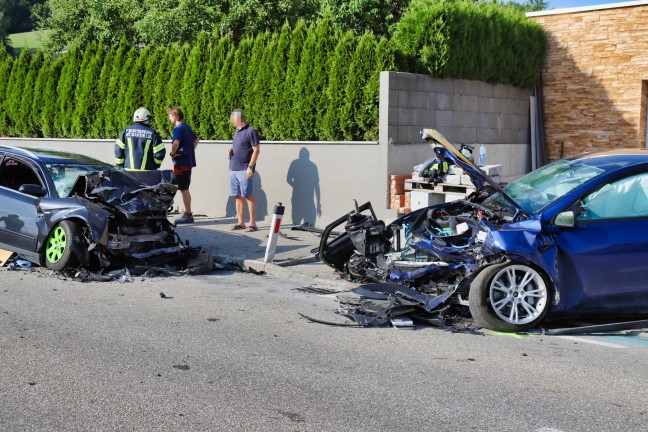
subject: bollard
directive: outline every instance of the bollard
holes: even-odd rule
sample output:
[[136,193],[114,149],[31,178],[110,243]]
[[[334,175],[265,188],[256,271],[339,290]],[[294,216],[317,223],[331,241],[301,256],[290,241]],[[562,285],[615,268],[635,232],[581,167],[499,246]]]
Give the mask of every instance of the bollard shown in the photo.
[[281,220],[284,213],[284,207],[281,202],[278,202],[274,209],[274,212],[272,220],[271,228],[265,255],[264,262],[268,263],[273,261],[277,240],[280,230]]

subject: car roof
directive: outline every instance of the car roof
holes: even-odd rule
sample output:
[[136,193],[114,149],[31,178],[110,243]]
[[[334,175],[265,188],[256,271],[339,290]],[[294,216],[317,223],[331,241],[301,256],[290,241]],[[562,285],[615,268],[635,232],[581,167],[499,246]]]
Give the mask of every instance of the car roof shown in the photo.
[[596,151],[577,154],[566,158],[567,160],[580,161],[592,166],[600,168],[608,172],[618,169],[634,165],[648,163],[648,149],[615,149],[604,151]]
[[77,163],[112,166],[104,162],[88,156],[77,153],[63,151],[56,149],[43,148],[39,147],[33,148],[16,147],[0,145],[0,152],[28,157],[33,160],[44,163],[53,163],[72,164]]

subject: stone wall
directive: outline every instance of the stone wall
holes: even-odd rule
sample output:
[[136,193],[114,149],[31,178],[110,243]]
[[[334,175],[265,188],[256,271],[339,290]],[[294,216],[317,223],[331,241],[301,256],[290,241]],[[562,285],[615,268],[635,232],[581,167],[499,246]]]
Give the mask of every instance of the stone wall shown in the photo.
[[553,160],[578,152],[597,149],[622,148],[641,148],[646,146],[646,81],[648,77],[648,1],[532,13],[526,14],[529,18],[541,24],[548,34],[549,50],[543,77],[545,136],[549,159]]
[[487,164],[502,164],[502,181],[510,182],[530,170],[530,98],[533,94],[533,89],[524,89],[509,85],[493,84],[477,81],[450,79],[438,79],[425,75],[396,72],[382,72],[380,91],[380,143],[388,146],[388,174],[406,174],[412,172],[412,167],[434,156],[433,152],[425,142],[421,140],[420,131],[425,128],[436,128],[454,145],[465,144],[474,146],[474,155],[477,160],[480,144],[487,145]]

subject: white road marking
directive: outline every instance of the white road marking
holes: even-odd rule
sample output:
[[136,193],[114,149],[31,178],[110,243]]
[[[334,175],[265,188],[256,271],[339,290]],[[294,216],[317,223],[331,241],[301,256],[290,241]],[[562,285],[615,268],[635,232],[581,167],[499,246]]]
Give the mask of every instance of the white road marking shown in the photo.
[[572,336],[556,336],[556,337],[575,341],[580,342],[609,347],[612,348],[617,348],[622,349],[627,348],[627,346],[616,344],[599,341],[597,340],[580,337]]

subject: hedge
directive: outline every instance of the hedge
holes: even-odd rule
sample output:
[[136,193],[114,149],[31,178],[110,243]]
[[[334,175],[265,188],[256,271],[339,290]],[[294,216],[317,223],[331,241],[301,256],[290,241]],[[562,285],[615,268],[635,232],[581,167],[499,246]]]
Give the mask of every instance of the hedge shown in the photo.
[[531,86],[538,81],[546,49],[546,37],[538,25],[527,21],[523,14],[497,4],[453,1],[414,0],[398,25],[391,41],[369,33],[359,36],[336,29],[327,17],[308,27],[301,20],[293,29],[286,24],[276,33],[267,32],[245,38],[237,44],[227,37],[200,35],[194,46],[134,47],[123,38],[118,46],[107,48],[91,42],[84,51],[74,47],[55,57],[23,50],[17,59],[0,54],[0,133],[12,136],[81,138],[113,138],[132,121],[132,113],[141,105],[153,113],[152,125],[167,139],[172,131],[166,112],[169,107],[179,105],[201,139],[231,139],[233,132],[228,116],[234,108],[244,108],[250,123],[257,128],[262,139],[287,140],[375,140],[378,136],[379,72],[385,70],[424,71],[438,77],[464,78]]

